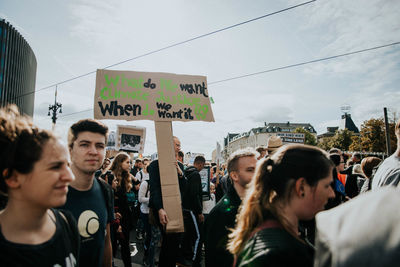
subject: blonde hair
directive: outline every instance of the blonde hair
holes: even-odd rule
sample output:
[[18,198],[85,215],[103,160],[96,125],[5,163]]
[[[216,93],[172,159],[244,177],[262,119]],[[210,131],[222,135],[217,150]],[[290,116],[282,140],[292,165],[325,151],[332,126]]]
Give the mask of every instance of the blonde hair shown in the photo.
[[297,233],[293,232],[292,228],[289,223],[282,214],[281,210],[288,202],[291,196],[296,180],[303,176],[309,186],[316,186],[317,182],[326,177],[332,171],[333,165],[329,159],[327,153],[318,148],[305,145],[285,145],[277,150],[273,155],[262,160],[257,167],[256,174],[250,183],[238,214],[236,227],[229,236],[230,240],[227,247],[232,254],[239,254],[254,230],[258,227],[269,217],[273,216],[283,227],[288,232],[298,239]]

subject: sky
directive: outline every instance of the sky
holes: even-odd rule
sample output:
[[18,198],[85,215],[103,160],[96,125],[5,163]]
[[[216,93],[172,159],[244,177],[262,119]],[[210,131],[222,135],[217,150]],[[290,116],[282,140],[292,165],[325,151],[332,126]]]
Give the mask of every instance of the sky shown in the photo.
[[[215,122],[173,122],[173,134],[181,138],[183,152],[204,153],[209,160],[217,142],[221,143],[228,133],[242,133],[271,122],[311,123],[319,134],[326,132],[326,126],[340,126],[341,106],[350,105],[352,118],[358,127],[366,120],[383,116],[383,108],[387,106],[390,115],[396,113],[398,119],[400,112],[400,44],[338,58],[223,82],[216,82],[230,78],[393,43],[400,41],[400,0],[318,0],[311,3],[238,26],[177,46],[111,67],[112,70],[159,72],[207,76],[209,95],[215,100],[212,106]],[[209,0],[195,1],[173,0],[169,1],[103,0],[1,0],[0,5],[0,16],[12,24],[28,42],[36,55],[37,65],[34,122],[42,128],[50,129],[52,125],[48,112],[49,104],[53,104],[56,84],[58,92],[57,99],[63,106],[55,131],[65,140],[68,128],[79,119],[93,118],[93,102],[95,83],[95,73],[67,82],[62,82],[125,60],[183,41],[305,2],[296,0],[213,1]],[[146,127],[145,156],[156,152],[156,141],[153,121],[105,120],[111,130],[116,130],[116,125],[128,125]]]

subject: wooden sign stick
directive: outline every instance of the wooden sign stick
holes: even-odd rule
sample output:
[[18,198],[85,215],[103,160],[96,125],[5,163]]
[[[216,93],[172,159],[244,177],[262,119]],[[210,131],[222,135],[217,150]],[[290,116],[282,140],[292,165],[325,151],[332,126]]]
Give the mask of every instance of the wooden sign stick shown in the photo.
[[173,145],[172,125],[172,121],[155,121],[155,127],[157,144],[160,178],[163,206],[163,207],[167,214],[169,221],[167,225],[167,232],[184,232],[183,215],[182,216],[181,199],[177,171],[175,163],[176,162],[175,153]]

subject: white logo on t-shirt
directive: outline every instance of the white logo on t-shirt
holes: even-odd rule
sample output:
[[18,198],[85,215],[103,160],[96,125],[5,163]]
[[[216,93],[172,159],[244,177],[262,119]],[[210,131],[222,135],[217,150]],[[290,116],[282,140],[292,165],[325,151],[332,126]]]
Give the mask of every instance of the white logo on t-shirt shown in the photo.
[[83,212],[82,212],[78,220],[78,226],[79,232],[81,236],[87,238],[95,234],[99,229],[99,219],[96,213],[91,210],[87,210]]
[[[65,266],[68,267],[72,267],[76,266],[76,260],[73,254],[71,252],[68,257],[65,258]],[[63,267],[59,264],[56,264],[52,267]]]

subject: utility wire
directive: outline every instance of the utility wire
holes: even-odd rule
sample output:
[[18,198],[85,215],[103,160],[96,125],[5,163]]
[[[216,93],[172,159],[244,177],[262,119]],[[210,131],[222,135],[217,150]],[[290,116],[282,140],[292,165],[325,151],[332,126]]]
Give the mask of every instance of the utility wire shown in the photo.
[[368,51],[384,48],[400,44],[400,42],[394,42],[394,43],[383,45],[365,49],[360,50],[346,53],[338,55],[328,57],[299,63],[294,64],[281,67],[279,67],[258,72],[242,75],[225,79],[212,82],[208,83],[208,85],[220,83],[233,80],[261,74],[275,71],[280,70],[291,68],[318,62],[329,60],[342,57],[356,54]]
[[[102,69],[107,69],[127,62],[131,61],[153,54],[175,47],[189,42],[209,36],[214,34],[234,28],[248,23],[268,17],[277,14],[293,9],[312,3],[318,0],[312,0],[295,5],[287,8],[263,15],[252,19],[248,20],[226,27],[204,34],[182,41],[160,48],[128,59],[109,65]],[[96,70],[65,80],[45,87],[40,89],[25,93],[18,96],[13,99],[14,100],[18,98],[38,92],[52,88],[57,85],[63,84],[92,74],[96,73]]]
[[[400,40],[399,42],[396,42],[384,45],[364,49],[332,56],[327,57],[313,60],[294,64],[289,65],[275,68],[262,71],[243,75],[233,77],[215,81],[211,82],[208,83],[208,85],[216,84],[234,80],[248,77],[262,74],[276,71],[291,68],[310,64],[319,62],[338,58],[343,57],[374,50],[385,48],[393,46],[398,45],[400,44]],[[85,110],[83,111],[66,114],[60,117],[64,117],[93,110],[93,108],[91,109]]]

